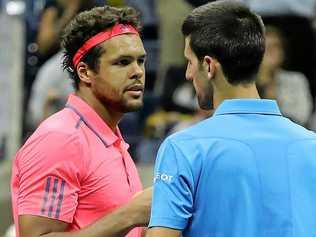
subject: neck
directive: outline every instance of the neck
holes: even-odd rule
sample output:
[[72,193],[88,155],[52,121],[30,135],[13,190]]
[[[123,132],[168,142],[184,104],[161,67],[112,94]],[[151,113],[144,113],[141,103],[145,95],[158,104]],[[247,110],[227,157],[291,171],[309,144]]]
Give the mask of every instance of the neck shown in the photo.
[[92,107],[93,109],[102,119],[111,129],[114,133],[116,130],[116,128],[119,122],[123,116],[123,113],[111,110],[111,109],[105,106],[94,96],[90,90],[86,89],[81,89],[76,92],[76,95],[79,97]]
[[230,84],[225,80],[224,79],[222,83],[214,83],[214,107],[216,108],[221,104],[223,100],[228,99],[260,99],[255,83],[246,84],[242,84],[235,86],[234,86]]

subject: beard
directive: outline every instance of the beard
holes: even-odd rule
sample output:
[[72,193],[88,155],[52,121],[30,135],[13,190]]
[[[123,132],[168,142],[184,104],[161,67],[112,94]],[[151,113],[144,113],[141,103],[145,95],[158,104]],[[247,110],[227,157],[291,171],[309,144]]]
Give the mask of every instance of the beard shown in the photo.
[[129,97],[123,93],[123,94],[119,96],[116,94],[108,93],[110,94],[105,95],[96,91],[95,93],[94,93],[96,97],[101,103],[104,107],[117,112],[124,113],[133,112],[137,111],[143,107],[143,96],[142,96],[138,98],[133,98]]
[[196,79],[199,80],[203,80],[201,84],[199,86],[195,85],[194,85],[197,96],[199,107],[204,110],[209,110],[214,109],[213,100],[213,87],[210,81],[203,79],[203,78],[200,73],[200,77]]
[[199,95],[197,96],[198,100],[198,103],[200,108],[204,110],[210,110],[214,109],[213,100],[213,95],[212,93],[210,94]]

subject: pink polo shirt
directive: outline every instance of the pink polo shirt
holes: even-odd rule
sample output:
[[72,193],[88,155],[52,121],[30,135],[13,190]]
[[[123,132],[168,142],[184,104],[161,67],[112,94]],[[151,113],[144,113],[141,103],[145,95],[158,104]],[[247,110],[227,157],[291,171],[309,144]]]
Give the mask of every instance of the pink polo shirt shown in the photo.
[[[69,231],[79,230],[103,217],[116,208],[128,202],[134,194],[142,190],[142,186],[135,166],[127,150],[129,145],[123,139],[118,128],[115,134],[89,105],[75,95],[70,95],[66,107],[61,111],[53,115],[43,122],[18,152],[14,160],[12,178],[12,199],[14,218],[18,234],[18,215],[28,214],[57,219],[69,223]],[[141,228],[134,228],[126,237],[141,237]]]

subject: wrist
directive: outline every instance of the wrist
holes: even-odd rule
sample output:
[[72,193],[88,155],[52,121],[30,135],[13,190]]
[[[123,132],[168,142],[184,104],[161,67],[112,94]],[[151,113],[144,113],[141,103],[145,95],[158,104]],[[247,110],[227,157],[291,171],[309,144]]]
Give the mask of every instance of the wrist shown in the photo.
[[137,227],[142,225],[139,211],[132,203],[128,203],[122,208],[122,212],[123,218],[121,219],[125,221],[123,222],[126,222],[126,226],[127,225],[131,228]]

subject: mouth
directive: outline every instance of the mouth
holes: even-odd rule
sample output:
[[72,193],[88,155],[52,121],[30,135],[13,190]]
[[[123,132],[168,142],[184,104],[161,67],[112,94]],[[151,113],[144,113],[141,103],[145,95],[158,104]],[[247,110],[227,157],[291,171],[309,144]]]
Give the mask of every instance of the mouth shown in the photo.
[[133,97],[139,97],[143,94],[144,90],[144,86],[141,84],[137,84],[129,86],[124,90],[126,92]]

